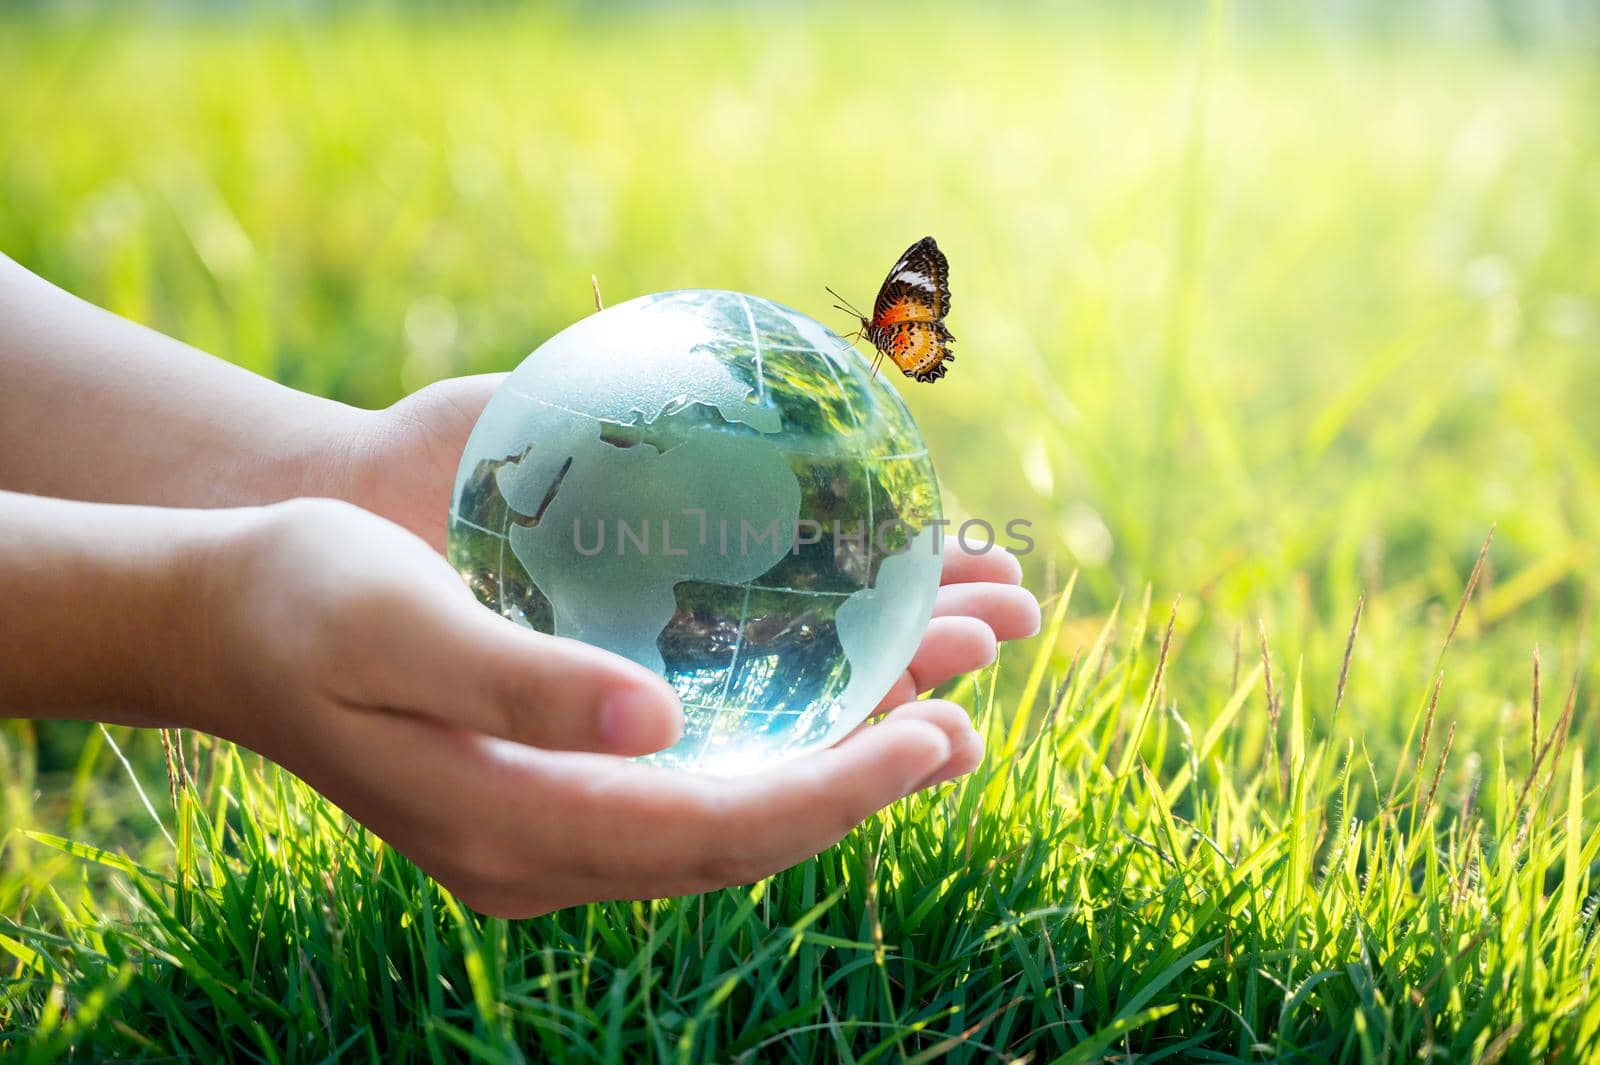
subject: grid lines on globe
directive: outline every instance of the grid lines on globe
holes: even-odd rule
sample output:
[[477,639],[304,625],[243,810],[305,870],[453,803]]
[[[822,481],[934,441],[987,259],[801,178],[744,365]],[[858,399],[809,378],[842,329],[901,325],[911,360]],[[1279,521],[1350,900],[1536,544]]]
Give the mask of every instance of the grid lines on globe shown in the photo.
[[754,355],[754,374],[757,393],[757,403],[763,403],[765,399],[765,383],[763,367],[762,342],[748,298],[741,293],[735,295],[749,325],[750,337]]

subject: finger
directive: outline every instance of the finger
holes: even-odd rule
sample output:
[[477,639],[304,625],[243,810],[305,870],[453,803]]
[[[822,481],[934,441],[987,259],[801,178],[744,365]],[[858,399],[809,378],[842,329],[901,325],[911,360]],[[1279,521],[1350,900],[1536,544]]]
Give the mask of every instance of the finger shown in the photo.
[[907,671],[912,680],[914,693],[928,690],[952,678],[981,668],[993,662],[997,653],[997,643],[994,631],[982,620],[967,616],[936,617],[930,623]]
[[984,551],[968,551],[956,536],[948,536],[943,544],[941,584],[945,585],[976,582],[1019,584],[1022,578],[1021,564],[1015,556],[1003,548],[992,547]]
[[[962,707],[937,698],[900,707],[881,724],[863,727],[828,752],[819,752],[777,767],[760,779],[709,780],[731,789],[717,798],[723,817],[695,844],[677,844],[674,859],[697,856],[692,862],[667,860],[578,889],[579,897],[615,897],[619,899],[658,899],[664,895],[682,895],[761,880],[831,847],[870,814],[905,796],[974,770],[985,748]],[[914,756],[924,775],[912,781],[915,770],[905,756],[911,746],[929,744]],[[943,735],[944,745],[929,733],[931,728]],[[662,771],[661,777],[686,777]],[[894,781],[896,767],[905,774]]]
[[583,753],[556,753],[506,746],[498,766],[462,787],[499,793],[481,798],[485,824],[513,866],[527,866],[523,873],[506,872],[471,904],[504,915],[527,915],[575,901],[623,898],[658,898],[758,880],[829,847],[872,812],[930,782],[967,770],[982,749],[962,710],[952,704],[929,700],[900,710],[889,719],[834,748],[785,763],[755,778],[716,778]]
[[907,669],[880,702],[876,710],[880,713],[915,699],[918,693],[929,690],[953,678],[981,668],[994,661],[997,651],[996,636],[984,621],[966,616],[932,618]]
[[385,646],[383,674],[366,677],[364,686],[377,690],[360,703],[409,713],[488,735],[546,749],[637,755],[662,749],[678,739],[683,725],[682,710],[671,687],[651,670],[609,652],[575,641],[531,631],[478,606],[472,599],[451,597],[449,602],[429,603],[419,609],[392,609],[376,624],[371,638]]
[[[588,894],[612,898],[649,898],[695,893],[757,881],[831,847],[868,815],[909,793],[950,761],[951,742],[942,727],[927,721],[908,718],[874,726],[834,747],[792,760],[756,777],[718,779],[663,772],[655,793],[658,800],[687,782],[699,786],[701,796],[681,806],[691,814],[651,835],[676,837],[670,849],[663,850],[657,842],[643,844],[655,854],[654,860],[598,878],[589,885]],[[630,821],[623,832],[638,831],[638,821]]]
[[[528,905],[543,904],[552,896],[594,899],[663,897],[755,881],[828,848],[868,815],[909,792],[949,763],[953,743],[941,725],[912,716],[878,725],[836,747],[803,756],[754,777],[728,778],[678,771],[593,754],[546,752],[527,748],[505,752],[499,768],[469,786],[481,792],[488,785],[499,793],[485,801],[481,830],[500,840],[508,863],[525,867],[520,877],[539,887],[537,900],[531,890]],[[500,886],[514,895],[518,874],[501,875]],[[495,899],[495,909],[505,909],[516,900]]]
[[908,669],[903,672],[869,715],[869,720],[858,727],[863,727],[895,708],[915,700],[919,694],[915,679]]
[[897,719],[915,717],[935,724],[945,731],[951,742],[951,754],[944,764],[919,783],[918,790],[931,787],[971,772],[981,763],[984,752],[984,741],[972,723],[966,709],[955,703],[944,700],[929,699],[908,704],[894,714]]
[[943,727],[914,715],[888,714],[881,723],[861,730],[834,747],[785,762],[757,777],[732,780],[724,800],[725,813],[715,834],[700,841],[713,861],[706,867],[715,879],[733,869],[732,883],[755,879],[788,867],[832,846],[862,820],[912,791],[949,762],[953,743]]
[[934,617],[965,616],[982,620],[1000,641],[1024,638],[1038,633],[1041,618],[1039,605],[1032,593],[1020,587],[1003,583],[982,582],[947,585],[939,589],[933,610]]

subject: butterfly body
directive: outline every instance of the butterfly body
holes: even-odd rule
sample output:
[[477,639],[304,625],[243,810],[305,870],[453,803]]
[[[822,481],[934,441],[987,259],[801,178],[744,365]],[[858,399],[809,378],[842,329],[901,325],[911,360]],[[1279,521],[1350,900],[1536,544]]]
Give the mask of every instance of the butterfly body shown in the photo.
[[858,314],[861,325],[860,334],[870,341],[881,357],[887,357],[906,375],[924,383],[942,379],[954,357],[949,348],[955,339],[943,322],[949,310],[948,261],[930,235],[912,245],[894,265],[880,289],[870,317]]

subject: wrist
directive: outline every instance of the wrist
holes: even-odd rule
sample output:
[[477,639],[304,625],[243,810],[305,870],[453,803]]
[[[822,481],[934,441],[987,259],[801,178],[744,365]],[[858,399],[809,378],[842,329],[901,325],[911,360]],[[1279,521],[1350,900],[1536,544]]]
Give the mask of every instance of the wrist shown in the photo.
[[307,471],[301,495],[341,500],[390,518],[395,507],[391,498],[396,480],[395,471],[386,468],[386,458],[391,462],[401,435],[388,409],[373,410],[351,409],[350,416],[340,419],[322,438],[320,456],[307,464],[317,469]]
[[188,510],[82,503],[0,492],[0,641],[9,653],[0,658],[0,713],[53,718],[83,718],[137,725],[212,727],[206,702],[185,698],[187,665],[202,658],[195,642],[205,638],[204,595],[210,549],[240,512]]
[[357,461],[375,413],[317,397],[297,394],[303,405],[277,422],[271,443],[265,441],[243,457],[238,486],[221,505],[241,507],[261,505],[302,497],[351,498],[359,478]]
[[342,506],[322,497],[289,499],[267,505],[206,512],[169,570],[163,606],[179,651],[157,689],[157,702],[186,724],[264,752],[287,724],[280,711],[302,702],[295,688],[307,651],[319,638],[316,603],[330,585],[311,574],[306,561],[326,535],[317,518]]
[[181,518],[160,550],[155,564],[159,573],[151,579],[147,611],[160,633],[145,660],[147,701],[157,725],[193,728],[234,739],[240,702],[248,693],[235,665],[243,655],[236,616],[251,601],[250,591],[241,585],[239,554],[274,506],[270,505],[166,512]]

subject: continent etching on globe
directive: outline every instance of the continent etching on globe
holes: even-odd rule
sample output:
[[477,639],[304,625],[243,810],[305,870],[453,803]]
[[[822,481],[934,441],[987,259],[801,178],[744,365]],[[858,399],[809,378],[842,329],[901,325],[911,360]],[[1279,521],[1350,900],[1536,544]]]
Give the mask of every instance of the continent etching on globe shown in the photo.
[[[562,482],[605,484],[605,493],[564,492],[553,485],[549,463],[534,459],[546,449],[537,443],[525,459],[499,467],[495,481],[510,510],[520,515],[543,514],[536,524],[513,520],[509,530],[511,551],[552,605],[555,634],[600,644],[660,673],[666,669],[657,641],[678,608],[674,589],[685,580],[740,585],[769,571],[791,547],[800,504],[799,482],[771,442],[691,432],[665,451],[647,443],[622,448],[602,441],[599,422],[557,410],[550,421],[566,429],[550,452],[559,457]],[[702,537],[691,511],[699,511],[713,529],[720,522],[775,518],[778,536],[755,544],[755,552],[722,549],[718,537]],[[739,481],[705,477],[703,471],[736,466],[743,472]],[[614,503],[626,499],[628,512],[619,512]],[[673,513],[680,515],[673,535]]]

